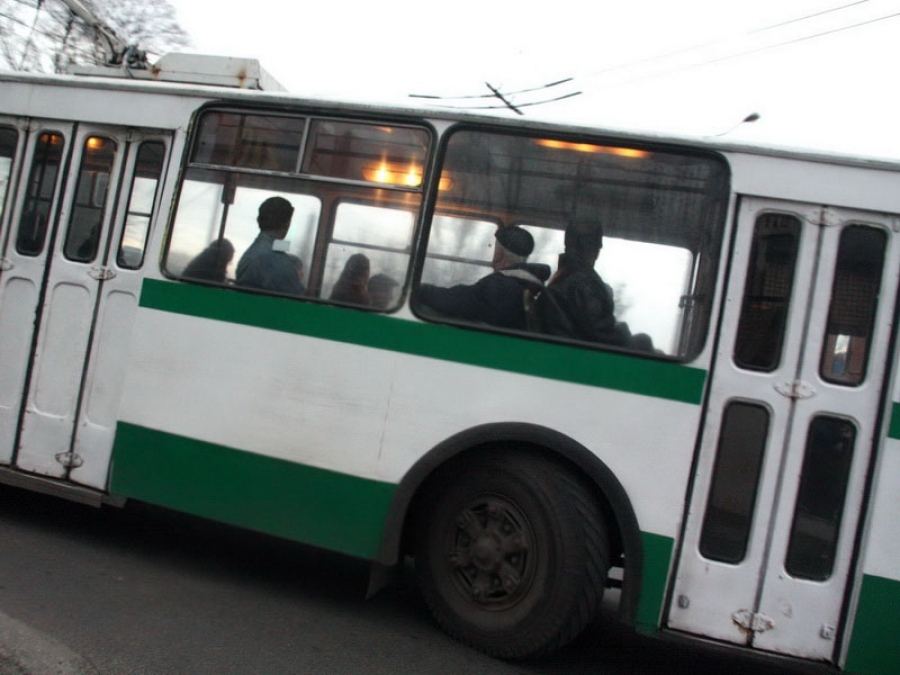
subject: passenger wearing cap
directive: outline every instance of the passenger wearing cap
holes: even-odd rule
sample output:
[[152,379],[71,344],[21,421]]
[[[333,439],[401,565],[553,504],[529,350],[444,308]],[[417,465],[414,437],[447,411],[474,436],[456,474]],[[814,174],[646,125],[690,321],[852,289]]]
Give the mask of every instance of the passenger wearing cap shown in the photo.
[[616,322],[613,293],[594,268],[602,246],[602,229],[600,223],[573,223],[566,229],[564,242],[565,252],[560,255],[558,269],[536,301],[536,312],[542,332],[592,342],[599,342],[620,346],[628,346],[632,340],[627,325]]
[[289,229],[294,209],[290,202],[282,197],[275,196],[267,199],[260,205],[257,220],[260,231],[259,235],[244,253],[238,263],[236,271],[236,283],[241,286],[263,290],[298,295],[305,294],[305,289],[300,279],[295,258],[284,251],[275,249],[275,242],[284,239]]
[[526,330],[525,297],[526,290],[535,295],[543,289],[543,285],[550,273],[549,266],[525,262],[534,249],[534,240],[527,231],[517,226],[499,227],[495,234],[496,243],[492,263],[494,272],[472,285],[459,285],[448,288],[425,284],[419,288],[418,299],[440,315],[514,329]]

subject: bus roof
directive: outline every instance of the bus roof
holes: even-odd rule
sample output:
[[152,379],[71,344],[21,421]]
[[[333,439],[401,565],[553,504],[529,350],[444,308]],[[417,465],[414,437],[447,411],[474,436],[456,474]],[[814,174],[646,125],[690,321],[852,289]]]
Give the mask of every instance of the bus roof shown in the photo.
[[159,58],[156,63],[144,70],[113,66],[78,68],[65,75],[54,75],[0,71],[0,79],[110,90],[135,91],[173,95],[204,97],[221,101],[269,103],[316,108],[339,106],[349,113],[382,114],[401,116],[419,116],[432,121],[489,123],[496,126],[543,131],[550,133],[595,134],[625,142],[689,146],[704,150],[750,154],[894,171],[900,170],[900,160],[770,144],[734,141],[712,136],[695,136],[630,130],[618,127],[604,127],[554,121],[548,118],[509,118],[502,112],[490,114],[434,107],[408,106],[395,103],[365,103],[358,101],[306,97],[296,92],[290,92],[262,68],[257,59],[174,53]]

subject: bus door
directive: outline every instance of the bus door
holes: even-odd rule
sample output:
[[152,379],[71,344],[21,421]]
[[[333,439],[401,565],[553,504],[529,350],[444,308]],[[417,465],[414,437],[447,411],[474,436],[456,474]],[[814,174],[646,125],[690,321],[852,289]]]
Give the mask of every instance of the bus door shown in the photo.
[[16,193],[9,192],[6,197],[5,211],[12,214],[4,240],[3,262],[0,273],[0,383],[0,463],[9,464],[13,461],[22,400],[32,349],[36,311],[39,304],[48,257],[49,224],[56,216],[62,184],[61,173],[66,160],[73,129],[71,124],[33,120],[25,137],[25,150],[21,158],[23,168],[19,170],[21,177]]
[[867,476],[880,426],[885,372],[898,281],[898,217],[761,199],[741,200],[734,255],[703,433],[667,618],[669,628],[773,652],[826,661],[837,659]]
[[[13,462],[20,470],[73,481],[98,488],[105,487],[119,397],[125,371],[127,346],[139,296],[144,252],[165,154],[165,140],[131,130],[79,125],[71,135],[71,150],[59,170],[66,177],[57,208],[51,209],[42,246],[32,247],[46,258],[43,274],[30,280],[39,290],[31,306],[32,317],[31,354],[22,380],[19,425]],[[28,220],[21,219],[16,241],[24,241]],[[29,194],[24,193],[23,213],[29,205]]]

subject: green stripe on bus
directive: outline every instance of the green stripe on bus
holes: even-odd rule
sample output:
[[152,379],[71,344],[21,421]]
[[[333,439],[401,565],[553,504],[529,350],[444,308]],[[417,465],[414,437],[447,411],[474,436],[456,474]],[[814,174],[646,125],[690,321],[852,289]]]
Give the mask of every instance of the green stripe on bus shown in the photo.
[[643,568],[641,588],[636,619],[636,628],[643,632],[655,632],[659,627],[674,543],[672,538],[642,531],[643,557]]
[[891,418],[889,427],[888,436],[895,439],[900,439],[900,404],[894,402],[892,406]]
[[140,303],[142,307],[388,350],[581,384],[607,388],[693,404],[700,404],[707,371],[670,362],[635,357],[437,324],[420,323],[360,310],[192,284],[144,280]]
[[866,575],[863,579],[845,669],[856,675],[885,675],[889,673],[896,673],[900,664],[900,642],[897,638],[900,632],[900,582],[877,576]]
[[364,558],[374,558],[378,550],[386,516],[396,486],[255,454],[119,422],[114,446],[110,489],[112,493]]

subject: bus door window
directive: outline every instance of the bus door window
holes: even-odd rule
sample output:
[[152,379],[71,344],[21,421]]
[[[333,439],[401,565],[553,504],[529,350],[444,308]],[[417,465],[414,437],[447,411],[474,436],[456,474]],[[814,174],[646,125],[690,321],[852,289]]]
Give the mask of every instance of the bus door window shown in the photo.
[[60,171],[64,147],[64,140],[61,134],[49,131],[41,133],[35,147],[27,185],[27,191],[16,240],[16,250],[19,254],[27,256],[38,256],[44,249],[52,204]]
[[106,209],[111,174],[117,151],[117,145],[113,140],[97,136],[90,136],[86,140],[78,173],[70,220],[64,244],[64,254],[68,260],[86,263],[93,262],[97,255],[100,239],[100,233]]
[[118,266],[127,269],[137,269],[142,266],[149,232],[150,221],[155,205],[159,182],[161,178],[165,153],[165,145],[158,141],[145,141],[139,146],[129,194],[124,227],[116,258]]
[[744,369],[771,372],[778,368],[780,364],[793,286],[800,239],[801,222],[792,215],[769,213],[759,217],[756,222],[741,311],[733,356],[736,365]]
[[869,346],[879,293],[887,238],[884,232],[876,228],[852,224],[841,232],[838,256],[829,309],[825,343],[820,363],[820,374],[823,379],[831,383],[857,386],[863,382],[867,368]]
[[785,562],[785,570],[795,578],[824,581],[832,575],[857,433],[855,425],[848,420],[828,415],[817,415],[810,424]]
[[13,163],[16,151],[18,137],[18,133],[14,128],[0,127],[0,223],[2,223],[7,194],[9,189]]
[[725,411],[713,471],[713,475],[700,538],[700,553],[707,559],[733,564],[741,562],[746,554],[757,497],[770,420],[769,410],[761,405],[738,401],[729,403]]

